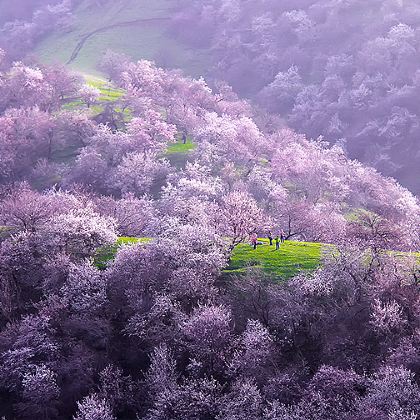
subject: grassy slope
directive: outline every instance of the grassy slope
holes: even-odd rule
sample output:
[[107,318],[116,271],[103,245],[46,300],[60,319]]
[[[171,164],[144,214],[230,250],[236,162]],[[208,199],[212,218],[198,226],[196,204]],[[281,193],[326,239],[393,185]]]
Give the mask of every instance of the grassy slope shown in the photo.
[[[261,239],[264,245],[259,245],[255,251],[249,244],[240,244],[234,251],[230,265],[225,271],[226,274],[244,274],[249,267],[260,267],[266,272],[274,278],[288,279],[303,270],[312,270],[316,268],[321,264],[322,244],[286,241],[282,246],[280,251],[276,251],[274,246],[270,247],[267,240]],[[140,242],[145,243],[150,242],[151,238],[128,238],[124,237],[119,239],[115,245],[99,250],[94,262],[99,268],[104,269],[109,262],[113,259],[118,249],[123,245],[127,245]]]
[[[134,59],[139,59],[143,58],[157,61],[159,65],[183,69],[188,73],[194,76],[204,75],[208,62],[207,51],[193,51],[175,41],[168,32],[170,20],[146,23],[139,23],[125,27],[118,27],[93,35],[85,44],[78,57],[71,65],[72,69],[97,75],[96,66],[103,53],[108,49],[124,53]],[[83,36],[97,29],[119,23],[141,19],[168,18],[171,14],[171,8],[174,3],[170,0],[114,0],[108,2],[102,7],[89,7],[87,1],[81,3],[75,12],[75,22],[71,31],[64,33],[55,33],[46,38],[37,46],[35,53],[42,61],[50,63],[58,62],[67,63],[75,47]]]
[[231,259],[230,266],[224,271],[229,274],[240,273],[245,273],[249,267],[258,267],[268,274],[273,277],[286,279],[291,277],[303,270],[312,270],[317,268],[321,263],[321,258],[324,245],[317,243],[298,242],[288,241],[281,245],[280,251],[276,251],[275,246],[269,246],[268,240],[264,239],[259,239],[264,244],[258,246],[255,251],[250,244],[241,244],[237,246]]
[[[255,251],[250,244],[241,244],[235,248],[229,266],[223,271],[227,275],[244,275],[249,268],[260,268],[274,280],[287,280],[302,271],[310,272],[317,268],[322,264],[323,256],[331,252],[331,245],[318,243],[287,241],[282,245],[280,250],[276,251],[274,246],[269,246],[267,239],[259,239],[263,244],[258,246]],[[137,238],[121,237],[114,246],[100,249],[97,254],[95,260],[96,266],[101,269],[105,269],[107,264],[114,259],[116,253],[121,246],[137,243],[148,243],[153,239],[149,238]],[[416,265],[420,266],[420,253],[395,253],[403,257],[414,257],[416,261]]]
[[[115,87],[109,82],[99,77],[88,74],[82,74],[86,84],[95,88],[100,91],[100,95],[98,99],[98,107],[97,111],[100,112],[105,104],[115,102],[122,98],[124,94],[123,90]],[[78,99],[79,100],[72,100],[71,102],[67,102],[63,107],[63,109],[68,110],[73,110],[86,108],[82,101]],[[93,109],[95,112],[95,105]]]
[[124,90],[116,88],[110,83],[100,78],[89,75],[85,75],[85,79],[87,84],[99,90],[101,94],[99,98],[99,102],[114,102],[120,99],[124,94]]
[[[112,102],[116,102],[124,95],[124,91],[115,87],[110,83],[98,77],[86,74],[83,74],[86,84],[87,84],[98,89],[101,94],[96,104],[91,107],[90,110],[91,116],[93,117],[103,112],[105,105]],[[53,150],[52,159],[54,162],[68,164],[75,161],[80,152],[80,144],[73,144],[63,148],[61,147],[56,150]],[[86,109],[86,105],[79,99],[72,100],[64,104],[62,108],[65,110],[71,110]],[[130,119],[130,112],[127,108],[124,112],[125,119]],[[118,108],[115,109],[119,112]]]
[[196,145],[190,139],[184,144],[180,139],[175,143],[171,144],[168,148],[166,152],[167,155],[172,155],[180,153],[184,154],[189,153],[195,149]]
[[189,159],[191,152],[195,151],[196,145],[189,137],[185,145],[182,140],[178,139],[176,143],[173,143],[169,145],[164,155],[164,156],[169,162],[172,166],[178,169],[184,168],[186,164]]
[[[99,77],[88,74],[83,74],[86,84],[96,88],[100,91],[100,96],[95,105],[91,106],[90,111],[92,116],[96,116],[103,112],[106,105],[112,103],[116,103],[115,109],[118,113],[123,111],[119,108],[118,102],[124,95],[124,90],[117,88],[111,83]],[[195,150],[197,146],[190,137],[184,145],[180,133],[176,142],[169,144],[165,152],[162,156],[168,160],[172,166],[179,169],[184,168],[190,157],[191,153]],[[75,159],[80,151],[78,145],[70,146],[65,149],[54,151],[53,158],[55,162],[62,163],[67,163]],[[77,99],[64,104],[63,109],[68,110],[86,109],[86,105],[83,104],[81,100]],[[124,119],[127,123],[132,117],[130,109],[126,108],[124,111]]]

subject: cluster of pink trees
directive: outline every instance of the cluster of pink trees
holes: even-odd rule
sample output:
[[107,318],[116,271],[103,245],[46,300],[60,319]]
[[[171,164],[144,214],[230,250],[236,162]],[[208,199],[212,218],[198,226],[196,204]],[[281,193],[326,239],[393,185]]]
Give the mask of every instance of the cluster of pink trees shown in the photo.
[[[129,92],[126,99],[135,113],[144,114],[145,108],[165,112],[167,120],[176,125],[179,132],[193,137],[197,148],[191,159],[210,175],[207,182],[200,174],[187,173],[190,184],[196,176],[199,183],[208,182],[213,189],[215,180],[222,184],[214,196],[201,199],[220,205],[223,201],[223,196],[231,192],[240,191],[251,196],[247,202],[257,199],[259,207],[264,213],[260,218],[261,222],[257,230],[272,224],[273,229],[284,227],[289,237],[336,242],[345,239],[349,230],[349,221],[359,220],[358,208],[371,211],[394,230],[392,247],[416,248],[416,225],[419,216],[417,200],[392,180],[384,178],[374,171],[348,159],[340,147],[329,148],[325,142],[312,142],[290,130],[271,127],[267,133],[265,126],[256,123],[261,117],[245,102],[240,100],[224,85],[217,85],[214,92],[203,82],[181,78],[177,72],[166,72],[143,61],[120,68],[119,60],[112,67],[108,61],[108,70],[118,84]],[[177,189],[177,183],[186,183],[182,172],[178,175],[170,175],[171,199],[175,201],[177,192],[184,195],[184,185]]]
[[[79,192],[41,194],[22,188],[1,202],[2,222],[14,227],[14,235],[2,242],[0,252],[0,334],[2,415],[23,418],[60,418],[73,416],[77,419],[137,417],[147,419],[180,418],[220,419],[245,417],[253,419],[375,419],[413,419],[420,406],[418,383],[418,279],[409,259],[382,253],[369,263],[363,250],[343,249],[336,253],[316,273],[299,275],[285,284],[274,283],[262,273],[254,271],[235,279],[226,279],[220,274],[227,261],[224,235],[197,220],[158,216],[153,230],[159,234],[152,242],[124,247],[117,254],[114,262],[101,272],[89,259],[96,248],[114,242],[116,221],[99,213],[104,208],[112,208],[109,198],[103,198],[97,208],[96,199]],[[224,199],[226,217],[254,205],[235,191]],[[255,229],[248,218],[238,229]],[[238,232],[237,218],[225,224]]]
[[[364,419],[413,419],[420,408],[418,381],[418,271],[409,254],[396,255],[388,250],[418,250],[419,204],[414,196],[394,181],[346,157],[343,151],[279,127],[220,83],[212,91],[203,80],[188,79],[176,72],[166,72],[147,62],[129,63],[108,53],[104,67],[127,94],[113,107],[127,110],[127,119],[112,127],[110,114],[104,111],[100,125],[88,110],[92,94],[74,77],[57,68],[37,68],[18,63],[2,72],[0,83],[0,415],[6,418],[143,419]],[[315,273],[302,273],[283,284],[275,283],[263,273],[253,270],[238,278],[227,277],[223,272],[235,247],[255,234],[283,229],[289,239],[332,242],[335,248]],[[171,164],[167,146],[189,136],[196,146],[178,166]],[[117,236],[136,236],[150,239],[116,249]],[[85,105],[77,110],[63,110],[68,100],[85,96]],[[98,264],[98,256],[116,255],[108,264]]]
[[[17,63],[3,73],[0,88],[2,95],[0,122],[2,154],[0,158],[0,178],[3,183],[29,180],[36,188],[66,187],[78,184],[94,194],[111,195],[118,198],[128,195],[140,200],[149,200],[145,195],[153,196],[159,208],[172,217],[203,219],[211,227],[243,241],[253,232],[284,229],[288,238],[342,243],[349,240],[380,248],[414,250],[418,245],[417,231],[419,212],[417,199],[391,179],[384,178],[375,171],[347,158],[338,145],[331,148],[321,140],[314,142],[287,129],[264,124],[264,118],[245,101],[239,100],[228,87],[219,83],[213,92],[202,79],[198,81],[183,77],[177,72],[166,72],[149,62],[128,63],[109,52],[103,65],[127,93],[119,105],[130,111],[130,120],[113,127],[111,123],[112,117],[104,112],[103,124],[96,124],[89,116],[88,110],[62,111],[62,105],[73,98],[84,98],[87,107],[91,105],[93,92],[75,76],[67,74],[62,68],[39,68]],[[197,149],[189,155],[187,167],[179,169],[173,167],[165,157],[167,147],[178,138],[185,140],[188,136],[193,138]],[[235,197],[237,207],[232,213],[236,219],[259,220],[243,232],[233,232],[226,216],[227,197]]]
[[[228,196],[234,197],[244,212],[237,211],[236,218],[260,219],[244,234],[232,234],[243,240],[252,232],[264,229],[285,230],[288,238],[325,241],[338,243],[356,237],[370,246],[376,241],[380,247],[413,250],[418,246],[417,230],[419,211],[416,199],[392,180],[384,178],[374,171],[348,159],[338,145],[331,148],[322,141],[310,141],[290,130],[264,124],[262,116],[246,102],[238,99],[227,86],[218,84],[213,92],[203,80],[194,80],[182,77],[178,72],[166,72],[145,61],[131,64],[109,52],[102,65],[127,92],[120,106],[130,110],[131,120],[114,127],[104,114],[105,124],[96,124],[84,110],[62,111],[62,107],[69,99],[84,98],[87,108],[93,102],[94,92],[61,68],[38,68],[16,63],[2,74],[0,88],[2,95],[0,122],[2,154],[0,158],[0,174],[2,183],[28,180],[37,187],[82,185],[92,193],[110,195],[120,198],[128,193],[140,200],[146,194],[153,195],[160,208],[176,217],[185,217],[185,212],[205,213],[208,225],[220,231],[232,232],[223,215]],[[197,150],[188,157],[192,164],[181,170],[171,166],[165,158],[166,147],[178,137],[185,140],[189,136],[195,140]],[[71,160],[61,158],[70,151]],[[181,208],[171,204],[180,203]]]
[[420,163],[417,152],[420,129],[418,122],[420,113],[417,100],[419,89],[419,63],[420,47],[418,34],[420,27],[419,6],[416,0],[406,0],[402,3],[392,0],[364,2],[360,0],[337,2],[326,0],[307,0],[292,3],[286,0],[252,2],[248,1],[216,0],[203,3],[195,0],[185,0],[179,3],[179,13],[173,19],[173,30],[180,40],[210,51],[213,65],[211,75],[228,81],[239,92],[255,99],[268,110],[281,114],[293,128],[315,138],[323,134],[328,141],[345,143],[350,155],[394,177],[417,193],[419,189],[415,169]]

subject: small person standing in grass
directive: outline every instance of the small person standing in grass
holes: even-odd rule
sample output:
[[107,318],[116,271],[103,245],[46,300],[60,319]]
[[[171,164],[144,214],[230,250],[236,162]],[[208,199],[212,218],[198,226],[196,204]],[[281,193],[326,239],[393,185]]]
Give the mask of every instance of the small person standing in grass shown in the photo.
[[251,239],[251,243],[254,249],[255,251],[257,247],[257,239],[258,239],[256,234],[254,234],[256,233],[252,234]]
[[277,235],[275,239],[276,249],[277,250],[281,249],[280,248],[280,240],[281,240],[279,236]]
[[273,244],[273,239],[271,231],[269,231],[268,233],[268,237],[267,235],[269,241],[269,245],[272,246]]
[[281,230],[280,239],[281,239],[281,243],[284,243],[285,239],[285,234],[284,230]]
[[182,144],[186,144],[187,142],[187,135],[185,131],[183,131],[182,134]]

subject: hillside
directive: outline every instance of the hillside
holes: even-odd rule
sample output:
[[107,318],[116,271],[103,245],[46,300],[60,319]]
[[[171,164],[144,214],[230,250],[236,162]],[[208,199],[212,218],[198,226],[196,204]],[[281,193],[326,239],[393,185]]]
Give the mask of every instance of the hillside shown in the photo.
[[[255,251],[249,243],[242,243],[235,248],[230,259],[229,265],[225,268],[224,273],[227,275],[245,275],[249,269],[260,269],[272,279],[277,281],[288,280],[303,271],[308,273],[321,267],[325,258],[331,255],[333,247],[328,244],[312,242],[286,241],[281,245],[280,250],[276,250],[274,245],[270,246],[267,239],[260,238],[258,247]],[[151,242],[151,238],[120,237],[114,245],[109,246],[99,249],[95,256],[95,265],[102,270],[106,268],[114,259],[119,249],[123,246],[131,245],[139,243],[147,244]],[[408,262],[413,257],[416,271],[420,266],[420,253],[396,253],[392,252],[392,254],[403,260]]]
[[93,5],[88,1],[82,1],[74,12],[74,23],[69,31],[62,33],[54,33],[44,39],[35,49],[34,53],[42,62],[53,63],[59,62],[68,64],[73,69],[92,74],[97,72],[96,67],[104,52],[109,49],[124,53],[134,59],[146,59],[153,60],[162,66],[172,68],[181,68],[192,75],[199,76],[205,74],[206,64],[206,50],[200,51],[190,49],[174,39],[169,32],[171,10],[174,3],[169,0],[156,0],[152,2],[145,0],[117,0],[100,5]]
[[282,115],[290,127],[312,138],[322,136],[330,143],[344,145],[349,156],[374,167],[387,176],[392,176],[415,193],[420,194],[417,171],[420,161],[418,138],[420,134],[418,96],[419,92],[420,24],[419,2],[415,0],[351,1],[312,0],[298,1],[218,1],[209,2],[186,0],[183,12],[178,20],[185,29],[181,35],[194,41],[197,33],[204,34],[211,47],[214,64],[215,77],[224,78],[239,94],[250,97],[271,112]]
[[[414,250],[419,250],[420,207],[417,199],[391,179],[347,158],[341,149],[310,140],[265,118],[222,83],[210,87],[203,81],[157,67],[149,61],[128,62],[116,55],[106,66],[111,82],[84,70],[85,80],[59,66],[38,66],[20,61],[1,63],[0,92],[0,418],[29,420],[210,419],[413,420],[420,406],[418,367],[420,290]],[[268,234],[277,239],[277,245],[267,246]],[[287,239],[277,251],[280,237]]]

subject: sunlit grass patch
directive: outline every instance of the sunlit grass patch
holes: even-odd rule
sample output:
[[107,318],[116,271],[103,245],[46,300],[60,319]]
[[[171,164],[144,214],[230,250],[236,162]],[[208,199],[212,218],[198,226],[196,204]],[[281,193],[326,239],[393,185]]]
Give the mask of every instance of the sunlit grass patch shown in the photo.
[[184,143],[182,139],[178,139],[177,142],[170,144],[167,148],[163,157],[164,157],[170,162],[171,166],[179,169],[184,168],[189,158],[190,153],[196,149],[197,145],[193,142],[191,138],[187,138],[187,141]]
[[[275,280],[286,280],[296,275],[301,272],[310,272],[319,268],[322,264],[326,255],[330,255],[336,248],[332,245],[320,243],[289,241],[285,241],[281,246],[279,251],[275,249],[274,240],[272,246],[269,245],[268,239],[259,239],[259,244],[256,250],[249,244],[240,244],[234,250],[229,265],[223,272],[228,275],[235,274],[244,275],[249,268],[256,268],[260,269]],[[95,257],[95,265],[101,269],[105,269],[109,262],[113,260],[120,246],[141,243],[147,244],[153,240],[150,238],[120,237],[114,245],[102,248],[97,253]],[[410,253],[389,251],[402,258],[413,257],[420,265],[420,253]]]
[[98,249],[94,259],[94,263],[98,268],[102,270],[106,268],[109,263],[114,259],[116,254],[121,247],[127,245],[133,245],[138,243],[142,243],[147,244],[153,239],[149,238],[124,237],[119,237],[115,244],[105,247]]
[[187,154],[196,149],[196,144],[192,143],[191,140],[190,140],[185,143],[185,144],[181,141],[176,141],[178,142],[169,145],[166,151],[166,155],[171,155],[179,153]]
[[[256,267],[260,268],[269,275],[277,279],[287,279],[297,274],[302,271],[312,271],[319,267],[321,263],[324,244],[301,242],[287,241],[281,245],[281,249],[277,252],[274,245],[270,247],[267,239],[260,239],[259,242],[263,244],[258,246],[255,251],[250,244],[241,244],[236,247],[233,253],[229,266],[224,272],[227,274],[245,274],[248,268],[252,267]],[[152,239],[146,238],[120,237],[114,245],[102,248],[98,250],[94,261],[96,266],[101,269],[105,269],[109,262],[113,260],[118,250],[121,246],[139,243],[149,243]]]
[[232,274],[237,273],[244,274],[249,267],[256,267],[261,269],[270,276],[281,279],[287,279],[302,271],[310,271],[319,267],[321,263],[324,244],[314,243],[287,241],[281,245],[280,250],[276,250],[274,244],[270,247],[268,239],[259,239],[260,244],[255,251],[250,244],[241,244],[237,246],[233,252],[229,266],[224,273]]
[[110,83],[102,79],[91,76],[85,76],[86,84],[99,90],[101,94],[99,98],[99,102],[115,102],[119,100],[125,94],[124,90],[115,87]]

